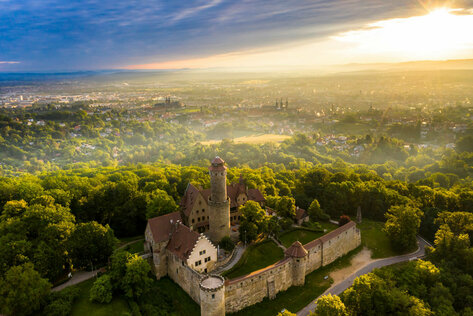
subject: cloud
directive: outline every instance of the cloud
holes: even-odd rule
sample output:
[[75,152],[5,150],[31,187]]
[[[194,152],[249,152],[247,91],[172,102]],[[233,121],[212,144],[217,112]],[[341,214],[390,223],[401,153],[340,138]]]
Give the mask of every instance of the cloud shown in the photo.
[[17,61],[0,61],[0,64],[18,64],[21,62]]
[[210,0],[212,1],[208,1],[208,3],[203,4],[190,8],[183,9],[183,10],[176,13],[171,19],[172,22],[177,22],[195,15],[199,13],[201,11],[209,9],[214,7],[222,3],[222,0]]

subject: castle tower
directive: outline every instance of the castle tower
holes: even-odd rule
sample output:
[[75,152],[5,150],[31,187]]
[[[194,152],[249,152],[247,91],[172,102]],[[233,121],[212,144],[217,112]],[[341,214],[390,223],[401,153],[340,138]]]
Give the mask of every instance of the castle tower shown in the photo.
[[306,267],[308,255],[308,252],[299,241],[295,241],[290,247],[285,250],[285,256],[292,258],[293,262],[292,261],[293,286],[300,286],[304,285],[305,281]]
[[212,162],[209,168],[209,172],[211,180],[211,192],[208,203],[209,207],[209,237],[214,243],[218,243],[224,236],[230,236],[230,202],[227,193],[226,177],[227,173],[225,163],[218,155]]
[[201,280],[200,285],[200,296],[201,316],[225,316],[225,291],[224,278],[220,276],[216,275],[208,275]]

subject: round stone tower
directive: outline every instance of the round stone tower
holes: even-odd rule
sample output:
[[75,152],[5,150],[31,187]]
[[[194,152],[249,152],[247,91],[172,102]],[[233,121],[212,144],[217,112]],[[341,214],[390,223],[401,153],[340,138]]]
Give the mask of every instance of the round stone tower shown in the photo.
[[208,275],[201,280],[200,285],[200,296],[201,316],[225,316],[225,293],[224,278],[220,276],[216,275]]
[[295,241],[290,247],[285,250],[285,256],[292,258],[292,273],[293,281],[292,285],[296,286],[300,286],[304,285],[305,281],[306,269],[308,254],[308,252],[299,241]]
[[209,207],[209,237],[214,243],[218,243],[224,236],[230,236],[230,202],[227,193],[226,177],[227,173],[225,163],[218,155],[212,162],[209,168],[209,172],[211,180],[211,192],[208,203]]

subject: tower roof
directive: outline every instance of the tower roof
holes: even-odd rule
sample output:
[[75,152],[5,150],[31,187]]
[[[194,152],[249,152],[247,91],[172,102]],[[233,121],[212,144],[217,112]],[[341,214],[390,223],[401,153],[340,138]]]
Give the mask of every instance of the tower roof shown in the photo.
[[285,254],[286,257],[291,257],[300,258],[304,257],[309,253],[299,241],[295,241],[290,247],[286,249]]
[[223,159],[218,156],[216,156],[211,163],[211,165],[209,168],[209,170],[214,171],[222,171],[227,169],[227,168]]

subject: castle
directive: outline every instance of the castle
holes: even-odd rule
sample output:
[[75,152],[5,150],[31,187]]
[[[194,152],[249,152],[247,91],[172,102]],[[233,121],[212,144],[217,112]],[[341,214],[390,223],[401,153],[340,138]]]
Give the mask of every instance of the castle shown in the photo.
[[264,196],[257,190],[248,189],[242,179],[236,184],[226,185],[227,168],[222,158],[216,157],[209,168],[211,188],[207,190],[200,190],[189,184],[180,204],[180,211],[149,219],[145,232],[145,248],[151,254],[154,273],[158,279],[167,275],[177,283],[196,302],[201,306],[201,316],[223,316],[227,312],[235,312],[262,301],[266,297],[273,299],[278,292],[286,290],[292,286],[302,286],[305,282],[305,276],[313,271],[334,261],[360,245],[361,241],[360,233],[354,222],[350,222],[334,230],[327,234],[304,245],[297,241],[287,248],[283,259],[267,267],[244,276],[229,280],[211,273],[223,263],[218,261],[217,244],[222,238],[231,235],[231,225],[239,223],[239,207],[249,200],[253,200],[264,206]]

